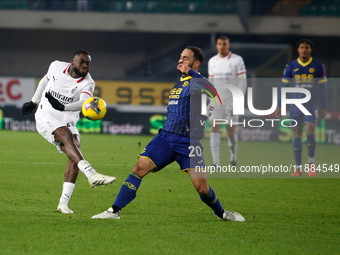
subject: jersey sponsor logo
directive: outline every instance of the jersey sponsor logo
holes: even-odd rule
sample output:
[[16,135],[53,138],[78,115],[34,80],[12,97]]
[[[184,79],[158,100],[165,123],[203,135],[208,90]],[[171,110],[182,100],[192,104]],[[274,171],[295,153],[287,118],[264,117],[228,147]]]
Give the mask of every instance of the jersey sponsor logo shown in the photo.
[[232,72],[218,73],[215,72],[214,75],[214,77],[219,78],[231,78],[233,77],[233,73]]
[[171,100],[173,101],[169,101],[169,105],[177,105],[178,104],[178,100]]
[[[180,93],[181,93],[183,89],[181,88],[174,88],[170,91],[169,96],[169,100],[174,99],[179,99]],[[170,105],[170,100],[169,103]]]
[[179,95],[170,95],[169,97],[170,101],[172,99],[179,99]]
[[59,100],[63,103],[72,103],[74,99],[73,97],[68,97],[59,93],[60,92],[56,92],[50,89],[49,91],[53,97]]
[[[314,78],[313,74],[305,74],[299,75],[301,74],[297,74],[293,77],[295,77],[295,82],[297,85],[300,84],[300,87],[304,87],[303,84],[309,84],[313,83],[313,78]],[[307,86],[310,87],[310,85]]]

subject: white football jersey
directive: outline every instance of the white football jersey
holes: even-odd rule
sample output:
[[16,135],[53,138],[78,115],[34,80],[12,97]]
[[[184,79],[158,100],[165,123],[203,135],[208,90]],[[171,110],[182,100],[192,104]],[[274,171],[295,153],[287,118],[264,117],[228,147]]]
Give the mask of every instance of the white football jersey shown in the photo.
[[231,92],[226,87],[227,84],[238,86],[244,93],[246,89],[246,68],[242,57],[236,54],[230,52],[226,57],[222,58],[218,54],[209,59],[208,66],[208,70],[209,80],[215,87],[222,100],[224,105],[232,105],[231,96]]
[[40,102],[36,113],[36,117],[42,116],[48,114],[50,118],[66,119],[70,120],[71,119],[76,122],[78,120],[80,111],[59,111],[54,109],[49,102],[45,95],[46,92],[50,92],[52,96],[59,100],[62,104],[66,105],[74,102],[79,101],[81,93],[86,93],[92,98],[95,87],[95,83],[90,74],[89,73],[84,77],[78,78],[74,78],[69,75],[68,70],[71,64],[66,62],[56,61],[51,63],[51,64],[46,75],[42,78],[47,80],[47,84],[45,88],[42,92]]
[[229,52],[229,53],[226,57],[222,58],[218,54],[214,56],[209,60],[208,65],[208,73],[209,77],[216,78],[238,78],[238,74],[239,75],[246,73],[246,70],[244,62],[242,57],[238,55],[231,52]]

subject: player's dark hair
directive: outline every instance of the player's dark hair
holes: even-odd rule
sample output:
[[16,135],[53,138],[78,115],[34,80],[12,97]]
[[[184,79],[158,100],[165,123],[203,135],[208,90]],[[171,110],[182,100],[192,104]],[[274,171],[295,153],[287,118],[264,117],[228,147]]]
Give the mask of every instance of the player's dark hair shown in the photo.
[[296,46],[297,50],[302,43],[306,43],[310,46],[313,51],[314,49],[314,44],[311,40],[307,39],[300,39],[297,44]]
[[88,55],[90,55],[88,51],[86,50],[76,50],[78,51],[74,52],[73,57],[72,57],[73,59],[76,55],[83,54],[90,56]]
[[229,42],[230,42],[230,40],[227,36],[221,35],[223,36],[220,36],[216,39],[219,40],[217,39],[226,40]]
[[201,61],[199,62],[202,63],[204,59],[204,55],[201,49],[195,46],[188,46],[185,48],[191,50],[194,54],[194,61],[199,60],[197,61]]

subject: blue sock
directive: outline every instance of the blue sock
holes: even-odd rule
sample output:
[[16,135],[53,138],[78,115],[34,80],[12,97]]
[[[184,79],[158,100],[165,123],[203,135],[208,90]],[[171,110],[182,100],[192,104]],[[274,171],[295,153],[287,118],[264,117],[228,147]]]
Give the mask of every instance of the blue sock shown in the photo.
[[315,135],[313,134],[307,134],[307,141],[308,155],[310,158],[314,158],[315,154],[316,143],[315,140]]
[[215,215],[216,215],[221,218],[223,217],[223,214],[224,210],[221,204],[219,199],[217,198],[215,193],[213,189],[209,185],[209,195],[200,195],[201,200],[209,206],[214,211]]
[[296,166],[301,166],[302,160],[302,139],[300,138],[294,138],[293,146],[293,150],[296,164]]
[[142,179],[141,177],[140,177],[136,174],[132,172],[128,177],[122,186],[112,207],[113,207],[114,211],[120,210],[130,203],[136,196],[136,193],[141,183]]

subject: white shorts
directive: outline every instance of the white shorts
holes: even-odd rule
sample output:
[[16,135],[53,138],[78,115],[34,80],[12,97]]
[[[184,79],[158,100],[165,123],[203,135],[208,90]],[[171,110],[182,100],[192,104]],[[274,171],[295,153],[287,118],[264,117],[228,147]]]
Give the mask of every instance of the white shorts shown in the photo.
[[63,112],[53,112],[41,111],[37,111],[35,115],[36,123],[36,127],[39,134],[44,137],[47,141],[56,146],[59,152],[62,153],[64,152],[60,149],[61,143],[56,141],[53,133],[57,128],[65,126],[69,128],[69,129],[73,135],[79,135],[79,131],[76,127],[76,124],[79,118],[73,118],[75,117]]
[[215,119],[220,119],[227,120],[227,124],[229,127],[231,122],[235,123],[238,122],[239,118],[239,115],[233,115],[232,107],[229,107],[218,105],[213,107],[216,108],[213,110],[211,115],[209,118],[210,121],[212,121]]

